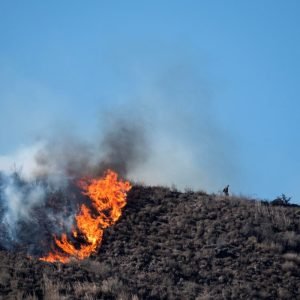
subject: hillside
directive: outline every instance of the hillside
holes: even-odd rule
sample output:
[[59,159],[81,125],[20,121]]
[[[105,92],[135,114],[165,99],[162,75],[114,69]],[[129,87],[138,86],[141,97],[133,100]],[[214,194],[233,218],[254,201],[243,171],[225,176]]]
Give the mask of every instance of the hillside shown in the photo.
[[300,299],[300,207],[269,206],[254,200],[216,195],[209,195],[202,192],[191,192],[181,193],[167,188],[135,186],[128,195],[128,203],[121,218],[116,225],[105,231],[103,243],[98,253],[83,261],[74,261],[65,265],[58,263],[53,264],[42,262],[19,253],[0,251],[0,299],[190,299]]

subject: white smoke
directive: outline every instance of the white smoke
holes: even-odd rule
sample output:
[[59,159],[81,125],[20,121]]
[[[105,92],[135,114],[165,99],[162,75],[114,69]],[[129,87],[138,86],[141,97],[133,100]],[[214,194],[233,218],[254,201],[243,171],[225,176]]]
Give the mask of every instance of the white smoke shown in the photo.
[[[49,141],[39,141],[28,147],[24,147],[10,155],[0,156],[0,230],[2,226],[2,238],[0,235],[0,246],[1,244],[1,239],[5,239],[5,246],[10,246],[10,241],[18,243],[20,240],[20,235],[27,236],[23,231],[29,229],[26,224],[30,224],[30,230],[37,230],[31,227],[40,225],[38,220],[41,216],[34,213],[35,209],[41,208],[53,230],[57,230],[57,224],[67,229],[72,227],[74,220],[74,209],[66,212],[54,212],[50,209],[46,210],[47,201],[50,195],[63,190],[67,188],[70,178],[66,164],[63,161],[63,155],[58,155],[58,152],[63,150],[49,146]],[[66,161],[69,162],[72,156],[64,155]],[[76,202],[72,206],[76,208]],[[65,201],[60,199],[58,201]]]
[[44,148],[45,142],[38,142],[30,146],[20,148],[16,152],[9,155],[4,155],[0,156],[0,172],[8,175],[18,171],[23,179],[27,181],[31,181],[35,179],[38,174],[42,172],[41,168],[38,165],[36,159],[37,154]]
[[2,206],[4,210],[4,214],[2,220],[2,222],[8,234],[12,240],[16,239],[16,232],[15,234],[16,225],[20,220],[25,221],[29,221],[32,217],[31,210],[38,204],[43,203],[45,196],[45,188],[39,183],[34,181],[30,182],[21,181],[20,177],[15,173],[9,176],[3,175],[1,177],[1,183],[0,198]]
[[[67,230],[71,228],[74,222],[74,217],[78,210],[79,201],[83,201],[75,181],[85,176],[102,176],[107,169],[112,169],[119,173],[122,177],[126,176],[131,168],[144,158],[145,148],[143,134],[138,127],[130,123],[118,120],[105,130],[101,138],[93,142],[86,142],[77,137],[58,134],[54,137],[36,143],[29,147],[25,147],[10,155],[0,156],[0,247],[4,236],[6,245],[7,240],[15,241],[16,243],[23,244],[30,240],[28,236],[30,232],[34,232],[43,223],[41,232],[35,235],[45,239],[43,235],[55,232],[61,232],[63,228]],[[1,229],[4,233],[1,238]]]
[[163,185],[167,186],[176,185],[177,188],[182,190],[187,187],[194,188],[199,187],[200,182],[203,186],[208,183],[203,173],[195,162],[197,159],[192,150],[194,149],[189,149],[187,145],[180,143],[180,141],[168,139],[166,135],[160,139],[156,139],[156,141],[152,143],[149,157],[143,164],[139,164],[136,169],[129,171],[129,176],[133,181],[150,185]]

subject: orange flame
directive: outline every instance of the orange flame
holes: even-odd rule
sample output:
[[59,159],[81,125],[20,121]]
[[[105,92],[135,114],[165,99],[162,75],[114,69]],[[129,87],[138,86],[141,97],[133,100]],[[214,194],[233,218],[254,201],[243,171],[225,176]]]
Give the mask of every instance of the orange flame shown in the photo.
[[122,209],[126,204],[126,199],[127,193],[131,188],[130,182],[118,180],[118,176],[115,172],[108,170],[103,178],[93,179],[82,179],[77,183],[81,189],[83,194],[89,197],[93,211],[85,205],[81,205],[80,212],[75,216],[77,227],[78,228],[71,231],[74,238],[81,236],[86,242],[77,247],[70,241],[68,239],[66,234],[62,234],[60,239],[55,238],[55,242],[60,251],[55,251],[51,252],[45,257],[40,258],[42,261],[53,262],[59,261],[66,264],[71,258],[83,259],[87,257],[92,253],[96,252],[102,241],[103,233],[104,229],[114,224],[120,217],[122,213]]

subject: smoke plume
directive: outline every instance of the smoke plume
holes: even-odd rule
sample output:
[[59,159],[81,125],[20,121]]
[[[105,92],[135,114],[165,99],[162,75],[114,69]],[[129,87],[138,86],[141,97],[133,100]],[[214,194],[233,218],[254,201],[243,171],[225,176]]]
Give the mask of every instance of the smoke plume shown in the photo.
[[110,123],[110,127],[101,135],[98,141],[88,142],[66,135],[62,136],[58,135],[47,140],[40,141],[31,147],[25,148],[11,156],[0,157],[0,246],[4,248],[22,249],[31,254],[41,255],[50,248],[51,234],[59,235],[63,232],[69,232],[74,224],[74,217],[77,212],[80,201],[85,201],[75,183],[79,179],[83,177],[95,177],[102,176],[107,169],[112,169],[123,177],[127,176],[129,171],[134,169],[140,161],[145,161],[147,157],[146,144],[146,137],[141,127],[131,122],[118,119]]
[[228,183],[236,182],[235,173],[235,163],[236,155],[234,143],[228,134],[223,131],[216,121],[212,97],[205,81],[198,80],[199,76],[192,71],[179,66],[154,80],[149,80],[146,84],[142,82],[135,83],[139,88],[135,94],[121,93],[123,100],[116,106],[109,107],[105,113],[102,110],[99,134],[81,138],[69,132],[56,131],[49,137],[49,132],[42,134],[42,138],[29,147],[24,147],[12,155],[0,156],[0,246],[7,248],[21,248],[29,253],[41,255],[49,249],[53,234],[59,235],[63,232],[69,232],[74,224],[74,217],[78,211],[78,206],[85,200],[75,183],[78,179],[86,176],[93,177],[101,176],[109,168],[116,171],[119,175],[135,182],[153,185],[175,185],[178,189],[190,188],[217,191]]

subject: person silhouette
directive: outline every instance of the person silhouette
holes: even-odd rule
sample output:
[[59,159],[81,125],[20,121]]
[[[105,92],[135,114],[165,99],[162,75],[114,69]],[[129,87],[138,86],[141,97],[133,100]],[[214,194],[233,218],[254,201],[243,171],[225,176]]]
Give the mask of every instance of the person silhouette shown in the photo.
[[223,189],[223,193],[227,196],[229,196],[229,185],[228,185]]

